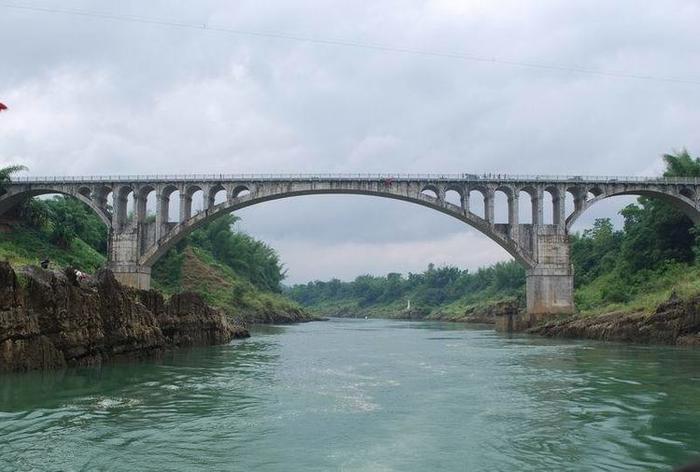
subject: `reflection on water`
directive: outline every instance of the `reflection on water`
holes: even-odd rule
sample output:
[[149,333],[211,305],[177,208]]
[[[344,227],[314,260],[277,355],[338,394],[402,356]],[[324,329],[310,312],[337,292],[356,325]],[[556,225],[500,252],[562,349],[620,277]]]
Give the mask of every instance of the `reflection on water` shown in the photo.
[[488,329],[433,322],[404,322],[369,320],[334,320],[288,327],[262,327],[255,330],[252,338],[223,346],[175,351],[155,361],[119,364],[96,368],[11,375],[0,377],[0,470],[259,470],[263,471],[352,470],[382,471],[471,470],[666,470],[700,454],[700,351],[500,335]]

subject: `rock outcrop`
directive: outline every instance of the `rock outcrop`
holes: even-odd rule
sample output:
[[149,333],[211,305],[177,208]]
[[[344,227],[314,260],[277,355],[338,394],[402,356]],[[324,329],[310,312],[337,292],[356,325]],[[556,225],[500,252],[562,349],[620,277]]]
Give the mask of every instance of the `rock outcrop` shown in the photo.
[[206,305],[198,295],[190,293],[176,295],[166,302],[158,292],[129,289],[119,284],[110,271],[102,270],[92,279],[79,283],[63,274],[32,267],[24,269],[18,276],[8,263],[0,262],[0,372],[92,365],[115,359],[149,357],[172,347],[225,343],[235,337],[247,337],[248,331],[230,324],[221,312]]
[[490,324],[496,324],[500,318],[515,314],[521,313],[524,308],[518,300],[514,299],[508,299],[481,305],[476,305],[468,307],[463,313],[447,313],[437,312],[430,315],[427,319],[446,321],[469,323]]
[[582,338],[613,341],[679,345],[695,345],[700,346],[700,296],[693,297],[685,300],[672,296],[669,300],[659,305],[653,314],[641,313],[612,313],[598,316],[580,317],[572,317],[548,322],[530,329],[529,332],[542,335],[572,338]]

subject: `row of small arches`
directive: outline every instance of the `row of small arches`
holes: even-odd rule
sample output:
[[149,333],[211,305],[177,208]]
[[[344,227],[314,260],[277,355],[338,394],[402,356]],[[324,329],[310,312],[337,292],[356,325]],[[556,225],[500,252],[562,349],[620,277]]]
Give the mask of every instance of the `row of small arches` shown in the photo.
[[[437,186],[427,185],[422,189],[421,194],[432,198],[439,199],[468,211],[481,218],[496,224],[532,224],[537,219],[538,191],[531,187],[516,189],[509,187],[499,187],[490,191],[485,188],[473,188],[468,191],[453,187],[447,187],[441,191]],[[575,188],[570,188],[563,192],[565,197],[560,200],[561,190],[555,187],[548,187],[543,189],[541,203],[543,224],[559,224],[560,213],[565,220],[578,209],[582,209],[584,205],[603,193],[599,187],[592,187],[587,189]],[[493,199],[493,214],[489,215],[488,204],[489,198]],[[517,194],[517,208],[513,208],[514,204],[513,199]],[[563,202],[564,209],[559,211],[558,205]]]
[[161,222],[166,223],[178,223],[184,221],[202,211],[233,199],[242,198],[251,193],[248,186],[240,185],[228,190],[219,184],[209,187],[197,185],[191,185],[182,189],[172,185],[168,185],[160,189],[160,195],[154,186],[147,185],[136,188],[126,185],[112,188],[107,186],[98,188],[82,187],[78,190],[81,195],[91,200],[100,208],[111,216],[114,225],[122,225],[134,220],[143,221],[154,220],[157,213],[161,212]]

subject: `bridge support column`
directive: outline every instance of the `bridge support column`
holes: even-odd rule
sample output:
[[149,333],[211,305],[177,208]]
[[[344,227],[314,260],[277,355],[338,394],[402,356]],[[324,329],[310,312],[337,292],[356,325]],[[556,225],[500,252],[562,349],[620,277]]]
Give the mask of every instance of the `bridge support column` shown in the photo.
[[150,289],[150,282],[151,268],[138,264],[139,252],[139,232],[135,229],[133,230],[120,233],[112,233],[110,243],[110,255],[108,267],[114,274],[116,279],[124,285],[140,289]]
[[139,289],[150,290],[151,268],[134,264],[125,264],[110,262],[109,267],[114,274],[115,278],[123,285]]
[[562,228],[554,225],[541,225],[536,227],[535,238],[536,236],[537,265],[527,271],[526,285],[527,305],[527,311],[531,321],[538,321],[550,315],[571,314],[575,311],[573,296],[573,269],[570,258],[570,246],[568,237]]
[[550,266],[546,267],[537,267],[528,271],[526,281],[527,303],[527,312],[534,321],[538,321],[550,315],[567,314],[572,314],[575,310],[573,299],[573,274],[569,267],[559,267]]

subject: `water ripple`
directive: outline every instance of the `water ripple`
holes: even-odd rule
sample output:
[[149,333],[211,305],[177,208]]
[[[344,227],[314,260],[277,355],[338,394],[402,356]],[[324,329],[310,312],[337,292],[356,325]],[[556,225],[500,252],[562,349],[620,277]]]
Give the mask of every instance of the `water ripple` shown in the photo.
[[491,331],[439,323],[334,320],[330,322],[261,330],[252,338],[225,346],[177,351],[158,361],[3,377],[0,387],[0,470],[158,470],[313,471],[342,470],[363,471],[487,470],[667,470],[700,454],[700,379],[697,375],[700,351],[502,336]]

